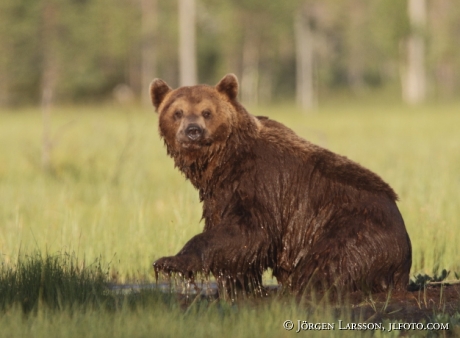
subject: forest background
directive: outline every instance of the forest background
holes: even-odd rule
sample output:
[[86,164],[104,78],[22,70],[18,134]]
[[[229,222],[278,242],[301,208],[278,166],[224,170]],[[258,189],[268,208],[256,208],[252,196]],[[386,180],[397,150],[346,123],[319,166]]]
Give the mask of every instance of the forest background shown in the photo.
[[225,73],[234,72],[241,81],[241,98],[244,104],[254,104],[296,100],[305,110],[312,109],[331,97],[342,95],[359,98],[375,92],[390,94],[392,99],[412,103],[453,99],[460,88],[460,8],[454,0],[294,0],[286,1],[240,0],[225,1],[213,0],[2,0],[0,4],[0,106],[7,107],[53,102],[64,103],[98,102],[107,100],[138,101],[149,104],[147,85],[155,77],[163,78],[173,87],[184,84],[201,83],[215,84]]

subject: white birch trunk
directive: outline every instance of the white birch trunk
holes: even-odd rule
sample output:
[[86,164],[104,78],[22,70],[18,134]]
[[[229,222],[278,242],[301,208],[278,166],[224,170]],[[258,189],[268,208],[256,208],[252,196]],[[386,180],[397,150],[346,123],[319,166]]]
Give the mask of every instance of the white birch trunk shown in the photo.
[[180,86],[188,86],[197,84],[197,72],[196,49],[196,29],[195,25],[196,17],[196,7],[195,0],[179,0],[179,78]]
[[417,104],[423,102],[426,97],[426,80],[425,57],[425,45],[424,34],[426,26],[426,0],[408,0],[408,11],[411,27],[411,34],[407,42],[407,65],[405,77],[403,79],[403,98],[406,103],[411,104]]

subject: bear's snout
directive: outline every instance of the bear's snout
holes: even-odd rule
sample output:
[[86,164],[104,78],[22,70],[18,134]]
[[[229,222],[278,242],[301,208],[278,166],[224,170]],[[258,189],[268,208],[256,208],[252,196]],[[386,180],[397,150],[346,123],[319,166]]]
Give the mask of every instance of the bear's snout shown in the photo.
[[198,125],[199,124],[193,123],[191,124],[189,124],[185,130],[185,134],[190,140],[195,141],[199,139],[202,136],[203,132],[203,128]]

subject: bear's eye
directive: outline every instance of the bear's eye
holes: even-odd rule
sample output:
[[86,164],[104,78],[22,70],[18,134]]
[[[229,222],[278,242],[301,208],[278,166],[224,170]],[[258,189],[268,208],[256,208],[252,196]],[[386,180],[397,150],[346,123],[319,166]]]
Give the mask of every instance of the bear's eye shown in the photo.
[[183,115],[183,111],[181,110],[176,110],[173,115],[174,119],[176,120],[181,119]]
[[212,114],[210,110],[203,110],[202,115],[205,119],[207,119],[211,118]]

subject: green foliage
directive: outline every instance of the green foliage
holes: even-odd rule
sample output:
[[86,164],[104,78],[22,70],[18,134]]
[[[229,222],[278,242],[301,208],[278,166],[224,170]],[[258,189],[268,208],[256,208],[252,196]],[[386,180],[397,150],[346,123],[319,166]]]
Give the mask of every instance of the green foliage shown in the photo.
[[410,281],[410,288],[413,289],[417,289],[425,287],[428,283],[433,282],[441,282],[446,280],[450,273],[450,271],[445,270],[444,268],[439,276],[435,273],[434,276],[430,276],[426,274],[417,274],[419,275],[413,277]]

